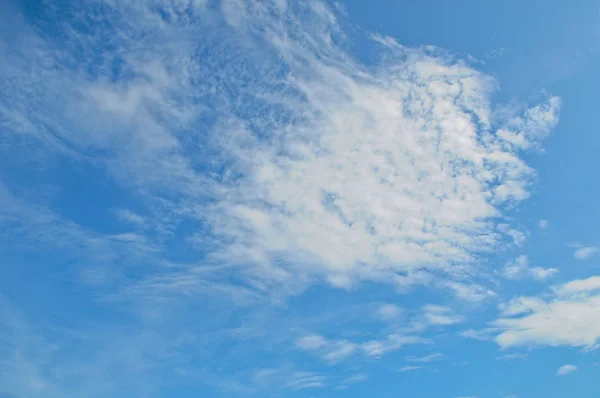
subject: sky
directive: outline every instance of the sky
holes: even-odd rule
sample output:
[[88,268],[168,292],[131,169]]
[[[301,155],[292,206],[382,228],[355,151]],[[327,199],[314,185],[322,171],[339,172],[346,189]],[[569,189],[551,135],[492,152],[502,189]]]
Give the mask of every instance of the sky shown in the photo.
[[597,99],[600,88],[600,2],[588,0],[395,1],[253,0],[7,0],[0,2],[0,398],[125,397],[224,397],[591,398],[600,395],[600,241],[597,172],[600,168]]

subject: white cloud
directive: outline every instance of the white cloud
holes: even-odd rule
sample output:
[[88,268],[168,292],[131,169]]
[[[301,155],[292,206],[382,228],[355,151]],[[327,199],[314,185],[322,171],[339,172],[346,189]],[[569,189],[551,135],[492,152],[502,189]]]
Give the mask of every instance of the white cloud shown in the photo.
[[310,388],[321,388],[326,386],[327,377],[321,374],[313,372],[300,371],[296,370],[292,367],[286,365],[282,367],[274,369],[259,369],[255,371],[251,379],[252,383],[262,388],[267,387],[277,387],[285,389],[300,390]]
[[[397,351],[408,345],[425,344],[431,344],[431,340],[425,337],[428,330],[449,327],[464,321],[464,316],[456,314],[451,308],[437,305],[425,305],[406,318],[406,322],[396,325],[392,328],[384,329],[384,332],[371,335],[360,332],[361,339],[333,338],[328,338],[320,334],[307,334],[295,338],[294,345],[296,349],[310,353],[329,363],[338,363],[355,356],[378,358],[391,352]],[[399,308],[388,304],[381,307],[385,320],[394,320],[402,313]],[[409,357],[406,361],[423,363],[433,361],[443,357],[442,353],[433,353],[423,357]]]
[[293,380],[288,381],[284,386],[296,390],[310,388],[320,388],[325,386],[325,376],[313,373],[307,372],[295,372],[293,376]]
[[405,359],[409,362],[431,362],[435,360],[437,360],[444,357],[443,354],[439,353],[435,353],[422,357],[410,357]]
[[359,373],[350,376],[345,379],[340,383],[344,385],[351,384],[353,384],[362,383],[368,380],[368,375],[364,373]]
[[559,376],[564,376],[573,372],[577,370],[578,369],[577,366],[568,364],[562,366],[556,371],[556,375]]
[[545,138],[558,123],[559,119],[559,111],[561,103],[559,97],[552,97],[546,103],[535,106],[526,110],[523,115],[514,118],[509,121],[505,128],[501,128],[497,135],[513,146],[518,149],[528,149],[538,146],[541,140]]
[[111,331],[101,328],[90,328],[84,331],[63,327],[42,328],[39,321],[32,322],[23,315],[20,310],[0,294],[0,312],[2,316],[0,327],[2,342],[0,353],[0,395],[36,397],[51,397],[84,396],[90,397],[117,396],[126,391],[135,396],[152,396],[159,393],[164,378],[174,377],[175,369],[161,367],[164,361],[173,360],[184,341],[171,335],[163,335],[151,330],[129,329],[123,325],[112,323]]
[[501,306],[501,318],[497,319],[493,325],[501,330],[495,339],[500,346],[506,347],[524,345],[578,346],[593,347],[600,337],[600,277],[591,277],[584,280],[576,280],[553,288],[553,296],[549,299],[537,297],[518,297]]
[[494,291],[488,288],[472,283],[467,284],[454,281],[443,281],[438,285],[448,288],[453,291],[457,298],[468,301],[473,302],[479,302],[494,296],[497,294]]
[[598,253],[599,249],[598,247],[592,246],[585,246],[587,247],[582,247],[578,248],[574,251],[573,256],[575,259],[582,260],[588,259],[594,256]]
[[[27,120],[29,126],[44,124],[48,129],[17,129],[44,148],[47,142],[78,158],[98,153],[109,155],[92,159],[124,187],[144,193],[144,201],[170,214],[171,231],[179,225],[198,225],[201,244],[189,236],[172,236],[208,252],[209,261],[222,265],[262,293],[258,285],[286,294],[297,293],[318,279],[346,288],[365,279],[405,286],[437,279],[463,284],[429,286],[451,287],[462,299],[481,300],[488,295],[487,289],[465,289],[469,281],[453,281],[483,253],[524,237],[516,231],[495,228],[505,205],[528,198],[528,187],[533,171],[520,159],[518,151],[540,141],[558,121],[559,98],[549,97],[538,104],[499,116],[490,100],[495,80],[438,50],[405,48],[389,38],[372,36],[384,61],[373,68],[357,63],[334,39],[341,34],[334,11],[321,2],[300,3],[291,8],[287,1],[265,2],[223,1],[218,9],[207,10],[207,2],[181,0],[164,3],[160,11],[171,17],[161,18],[158,11],[136,2],[111,2],[105,34],[119,38],[119,52],[104,54],[109,63],[123,56],[123,77],[104,76],[105,67],[95,79],[64,64],[46,70],[27,55],[4,62],[21,82],[34,81],[17,66],[33,64],[39,77],[33,94],[25,96],[19,86],[6,88],[13,101],[5,116],[11,120]],[[77,37],[89,49],[99,47],[95,37]],[[149,37],[145,46],[138,46],[139,35],[130,32],[132,20],[138,33]],[[205,28],[220,23],[228,25],[222,29]],[[284,11],[290,23],[279,21]],[[45,43],[38,54],[55,43]]]
[[[176,316],[160,305],[176,296],[182,308],[208,297],[226,297],[237,305],[247,305],[265,297],[272,303],[322,280],[343,288],[368,280],[404,287],[417,284],[451,290],[460,298],[476,302],[494,293],[469,281],[480,255],[522,242],[525,235],[511,228],[498,227],[505,207],[526,198],[533,171],[523,162],[518,151],[535,146],[558,120],[559,99],[552,97],[500,118],[490,100],[496,81],[452,56],[436,50],[405,48],[389,38],[376,38],[381,59],[374,67],[363,65],[337,44],[340,32],[334,13],[322,2],[252,2],[228,0],[211,10],[205,0],[177,0],[160,2],[103,1],[102,35],[76,28],[92,10],[86,1],[64,14],[65,42],[36,29],[27,29],[24,44],[0,53],[0,78],[5,84],[0,95],[0,119],[3,137],[2,158],[21,162],[40,152],[42,168],[54,173],[57,164],[91,168],[146,208],[116,211],[121,220],[153,231],[104,235],[43,210],[10,218],[20,225],[24,241],[52,247],[68,262],[94,269],[75,271],[89,281],[105,287],[110,302],[138,297],[133,313],[156,322]],[[296,347],[333,363],[355,356],[376,357],[408,345],[428,342],[415,334],[428,328],[456,325],[466,318],[447,307],[428,306],[402,330],[359,341],[313,335],[297,339]],[[146,364],[159,364],[172,340],[134,333],[108,348],[97,373],[93,366],[84,372],[85,379],[111,379],[110,363],[128,370],[120,377],[141,380],[134,395],[145,396]],[[51,391],[52,383],[32,370],[29,384],[22,382],[8,394],[31,395],[29,388]],[[317,387],[325,383],[320,374],[290,372],[289,388]],[[174,264],[161,249],[173,246],[198,254],[190,264]],[[398,315],[390,306],[378,314],[386,320]],[[111,393],[109,384],[93,394]],[[75,394],[56,395],[94,396],[78,389]],[[280,23],[283,11],[289,23]],[[27,375],[30,367],[17,367]]]
[[566,283],[559,287],[555,290],[561,295],[568,295],[572,294],[593,292],[594,291],[600,289],[600,276],[593,276],[583,280],[576,280]]
[[386,354],[400,349],[407,345],[428,343],[428,340],[417,336],[398,333],[392,333],[381,339],[373,339],[362,342],[354,342],[344,339],[330,340],[320,335],[311,335],[298,338],[295,342],[295,347],[303,351],[310,352],[329,363],[337,363],[345,360],[354,355],[361,355],[376,358]]
[[344,340],[328,340],[318,334],[297,339],[295,344],[297,348],[304,351],[313,352],[320,357],[328,362],[335,363],[344,360],[356,352],[359,348],[357,344]]
[[450,308],[442,306],[434,305],[427,305],[423,307],[423,315],[422,320],[417,320],[415,324],[418,326],[426,327],[433,326],[447,326],[456,324],[464,321],[464,317],[460,315],[454,314]]
[[541,219],[538,224],[539,228],[543,230],[547,229],[549,225],[549,221],[546,219]]
[[323,336],[317,335],[311,335],[298,338],[295,343],[298,348],[308,351],[317,350],[321,348],[327,344],[327,340]]
[[141,226],[145,225],[146,221],[143,217],[130,210],[126,209],[118,209],[114,211],[118,218],[125,222],[131,223],[136,225]]
[[489,51],[485,54],[485,57],[488,59],[495,59],[501,57],[505,52],[505,48],[496,48]]
[[531,278],[540,281],[545,280],[555,275],[560,271],[556,268],[530,267],[527,256],[521,255],[513,261],[505,266],[503,273],[506,278],[511,279],[518,279]]
[[523,353],[515,353],[511,354],[507,354],[494,358],[497,360],[505,361],[510,360],[523,359],[527,358],[527,354]]
[[496,328],[489,328],[481,330],[470,329],[459,332],[459,335],[463,337],[481,341],[494,341],[495,333],[499,330]]
[[377,317],[385,321],[389,321],[397,319],[402,313],[402,309],[392,304],[383,304],[377,311]]
[[397,370],[400,372],[405,372],[419,370],[423,368],[419,366],[406,366],[399,369]]
[[[388,45],[384,50],[396,62],[374,71],[349,61],[341,67],[335,60],[347,59],[347,55],[321,35],[314,38],[317,44],[327,40],[317,59],[303,43],[281,38],[286,34],[280,26],[269,26],[274,30],[267,38],[286,62],[291,72],[285,82],[297,95],[275,98],[298,124],[280,124],[272,119],[275,141],[256,141],[254,132],[241,120],[228,120],[218,132],[223,136],[224,146],[244,174],[210,212],[214,232],[228,243],[218,255],[219,259],[232,263],[279,264],[287,271],[326,278],[331,284],[346,288],[364,279],[394,283],[397,277],[425,270],[452,274],[454,263],[470,263],[480,251],[490,250],[503,239],[494,232],[492,217],[497,216],[504,202],[526,199],[530,170],[493,130],[489,121],[493,110],[489,105],[491,79],[461,63],[450,62],[447,58]],[[511,129],[529,137],[539,137],[553,123],[559,104],[557,98],[549,98],[547,104],[535,106],[510,119]],[[318,12],[313,27],[322,35],[321,27],[335,24],[329,13]],[[252,10],[247,11],[248,27],[252,26]],[[298,103],[298,94],[307,99]]]

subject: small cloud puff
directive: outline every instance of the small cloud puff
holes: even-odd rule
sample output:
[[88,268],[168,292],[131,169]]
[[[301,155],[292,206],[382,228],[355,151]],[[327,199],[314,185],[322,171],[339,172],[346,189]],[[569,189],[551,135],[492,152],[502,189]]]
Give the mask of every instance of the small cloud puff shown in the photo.
[[556,372],[556,376],[564,376],[571,373],[576,371],[578,369],[577,366],[569,364],[568,364],[560,367]]
[[573,257],[578,260],[585,260],[590,258],[594,256],[598,253],[599,249],[598,247],[592,246],[588,246],[586,247],[581,247],[575,250],[573,254]]
[[383,304],[377,311],[377,317],[382,320],[386,321],[390,321],[395,319],[399,317],[402,313],[402,309],[392,304]]

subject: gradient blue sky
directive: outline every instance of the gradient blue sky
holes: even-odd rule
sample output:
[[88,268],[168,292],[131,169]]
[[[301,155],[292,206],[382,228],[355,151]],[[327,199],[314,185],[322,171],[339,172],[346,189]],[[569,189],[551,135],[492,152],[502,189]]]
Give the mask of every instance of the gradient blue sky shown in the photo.
[[7,1],[0,3],[0,398],[43,397],[231,397],[598,398],[600,303],[598,173],[600,169],[597,98],[600,87],[600,1],[440,1],[147,0]]

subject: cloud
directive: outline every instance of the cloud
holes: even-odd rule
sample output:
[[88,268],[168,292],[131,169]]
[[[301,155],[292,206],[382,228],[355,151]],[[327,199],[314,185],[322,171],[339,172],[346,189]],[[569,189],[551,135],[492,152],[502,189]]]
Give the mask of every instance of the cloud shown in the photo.
[[513,261],[505,266],[503,273],[506,278],[516,280],[518,279],[529,278],[540,281],[545,280],[557,274],[560,271],[556,268],[529,267],[529,262],[527,256],[521,255]]
[[392,304],[383,304],[377,311],[377,316],[381,319],[385,321],[389,321],[397,319],[402,313],[402,309]]
[[368,380],[368,375],[364,373],[358,373],[353,375],[352,375],[343,380],[342,380],[341,384],[345,385],[352,384],[362,383]]
[[581,247],[576,249],[573,254],[573,257],[578,260],[585,260],[590,258],[596,255],[599,251],[598,247],[592,246],[587,246],[585,247]]
[[496,59],[502,57],[506,51],[505,48],[495,48],[485,53],[485,58],[490,59]]
[[504,139],[508,143],[518,149],[529,149],[538,146],[541,141],[547,136],[558,123],[559,119],[559,113],[561,102],[559,97],[551,97],[547,102],[530,108],[525,111],[523,115],[515,117],[508,121],[507,125],[498,131],[498,136]]
[[320,388],[325,386],[325,382],[326,378],[324,376],[312,373],[302,372],[295,372],[294,375],[294,379],[288,382],[284,385],[295,390],[310,388]]
[[443,281],[438,285],[449,288],[455,295],[459,299],[471,302],[480,302],[491,297],[493,297],[497,294],[492,290],[483,286],[473,283],[468,284],[455,281]]
[[[155,331],[133,328],[129,325],[112,323],[109,331],[104,328],[90,328],[86,330],[78,330],[56,325],[52,328],[41,328],[38,322],[32,322],[11,302],[0,294],[0,311],[3,315],[0,331],[2,338],[0,369],[0,395],[58,398],[68,396],[104,397],[127,393],[137,396],[153,396],[161,389],[163,378],[176,377],[176,370],[185,367],[178,349],[187,343],[179,336],[160,334]],[[162,367],[162,362],[169,360],[173,368],[167,369]]]
[[[342,338],[328,338],[320,334],[305,334],[294,339],[294,347],[299,350],[310,353],[331,364],[339,363],[355,356],[373,358],[378,358],[401,349],[406,345],[429,344],[433,341],[425,334],[430,331],[452,326],[465,320],[464,316],[456,314],[451,308],[437,305],[425,305],[413,313],[407,314],[405,323],[400,325],[393,324],[393,328],[385,329],[383,333],[367,334],[363,331],[357,332],[364,337],[359,341]],[[423,357],[408,357],[407,361],[426,363],[440,358],[444,355],[438,353],[434,353]],[[397,316],[399,308],[386,305],[380,307],[387,316],[389,311]]]
[[556,372],[556,376],[564,376],[573,372],[577,370],[578,369],[577,366],[568,364],[560,367]]
[[543,230],[547,229],[549,225],[549,221],[545,219],[541,219],[538,224],[539,228]]
[[311,336],[306,336],[296,340],[296,347],[301,350],[305,351],[314,352],[327,362],[334,363],[342,361],[346,359],[358,351],[359,346],[356,344],[346,340],[328,340],[323,337],[324,336],[315,335]]
[[405,372],[419,370],[423,368],[419,366],[406,366],[399,369],[397,370],[400,372]]
[[433,362],[431,361],[437,360],[444,357],[443,354],[439,353],[435,353],[422,357],[410,357],[406,358],[407,361],[412,362],[423,362],[421,363],[428,362]]
[[456,324],[464,321],[464,317],[453,313],[451,309],[447,307],[436,305],[427,305],[423,307],[423,313],[422,318],[416,320],[415,325],[422,328],[432,326],[447,326]]
[[288,365],[275,369],[268,368],[255,370],[250,382],[257,387],[262,388],[268,387],[274,389],[292,390],[315,389],[326,387],[327,379],[324,375],[315,372],[299,371]]
[[115,212],[116,216],[123,221],[129,223],[134,224],[140,226],[144,226],[146,222],[146,220],[141,216],[130,210],[126,209],[116,209]]
[[507,354],[494,358],[497,360],[507,361],[508,360],[524,359],[527,358],[527,354],[519,353],[515,353],[511,354]]
[[[204,251],[208,262],[221,265],[262,294],[296,294],[321,279],[343,289],[366,280],[406,287],[436,279],[451,280],[453,292],[468,300],[482,300],[487,290],[469,291],[454,282],[482,254],[506,244],[511,234],[495,228],[505,206],[526,199],[533,172],[519,157],[519,151],[540,141],[558,121],[559,98],[549,96],[540,103],[499,114],[491,103],[495,80],[441,50],[405,48],[389,38],[373,36],[370,45],[381,55],[377,67],[363,65],[336,42],[343,37],[335,12],[319,1],[287,7],[285,2],[223,2],[217,10],[202,2],[169,1],[151,8],[145,2],[105,2],[104,35],[115,38],[115,50],[102,50],[103,40],[81,31],[63,43],[30,34],[37,51],[3,55],[3,63],[12,67],[2,73],[15,74],[1,102],[11,138],[57,156],[72,157],[105,171],[124,189],[144,193],[143,202],[169,216],[171,239]],[[47,70],[32,54],[51,54],[58,47],[65,58]],[[89,73],[71,65],[96,61],[100,50],[104,61]],[[84,3],[72,9],[73,16],[91,12]],[[26,97],[20,87],[31,80],[35,91]],[[121,217],[141,226],[142,219],[121,211]],[[140,35],[147,37],[145,46],[138,46]],[[119,72],[105,65],[120,64]],[[29,128],[15,128],[18,120]],[[178,281],[180,274],[162,280],[169,280]],[[293,23],[280,23],[282,15]]]
[[572,346],[593,347],[600,337],[600,314],[598,310],[600,303],[600,277],[592,277],[582,280],[576,280],[554,287],[552,297],[548,299],[537,297],[518,297],[501,306],[501,317],[492,324],[500,330],[495,339],[500,346],[505,347],[528,345]]
[[[557,122],[560,100],[552,96],[504,113],[491,101],[498,82],[451,54],[432,48],[406,48],[390,38],[374,36],[365,44],[374,55],[368,65],[349,52],[337,13],[320,1],[222,1],[217,6],[204,0],[128,1],[94,0],[87,2],[63,2],[44,14],[49,19],[41,24],[14,11],[0,13],[0,22],[11,21],[16,40],[0,31],[0,141],[0,168],[11,171],[10,185],[0,184],[0,222],[11,234],[1,247],[54,261],[39,277],[72,281],[73,290],[91,302],[102,301],[102,313],[129,320],[121,334],[91,333],[83,318],[74,320],[75,331],[94,340],[78,339],[72,344],[57,344],[74,352],[53,352],[55,338],[14,338],[11,361],[2,393],[20,396],[78,396],[151,395],[166,375],[182,374],[196,382],[247,391],[237,383],[215,382],[212,375],[187,369],[185,352],[215,351],[227,337],[212,335],[229,321],[230,308],[278,304],[318,283],[347,289],[366,281],[388,284],[402,291],[414,286],[449,290],[463,300],[480,301],[495,293],[474,281],[482,256],[522,242],[526,235],[505,224],[504,210],[527,198],[535,172],[522,160],[521,151],[536,148]],[[409,317],[405,329],[387,330],[372,338],[354,339],[313,334],[298,338],[294,347],[334,364],[353,357],[378,357],[407,345],[431,342],[419,333],[457,325],[467,319],[448,306],[424,306],[420,315]],[[89,199],[97,206],[79,219],[65,204],[75,188],[63,183],[73,173],[82,173],[76,190],[92,187],[115,194]],[[324,375],[289,369],[278,383],[292,389],[325,386]],[[200,307],[219,308],[202,318],[211,328],[198,327],[187,311]],[[31,190],[32,181],[45,181],[52,198]],[[390,322],[399,309],[383,306],[377,316]],[[222,353],[201,359],[220,363]],[[173,326],[192,332],[194,337],[180,335]],[[112,381],[98,387],[98,379]]]
[[393,351],[399,350],[406,345],[415,344],[423,344],[429,342],[425,339],[417,336],[405,335],[397,333],[392,333],[382,339],[374,339],[363,342],[353,342],[344,339],[330,340],[320,335],[310,335],[297,338],[294,345],[300,350],[313,353],[325,361],[334,364],[345,360],[354,355],[361,355],[376,358]]
[[594,291],[600,289],[600,276],[593,276],[583,280],[576,280],[566,283],[559,287],[555,290],[561,295],[568,295],[572,294],[593,292]]
[[297,340],[295,344],[300,349],[308,351],[317,350],[327,345],[327,340],[323,336],[317,335],[308,335],[310,336],[305,336]]
[[499,330],[496,328],[489,328],[481,330],[470,329],[459,332],[459,335],[463,337],[481,341],[494,341],[495,333]]

